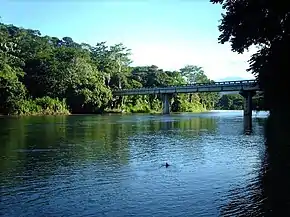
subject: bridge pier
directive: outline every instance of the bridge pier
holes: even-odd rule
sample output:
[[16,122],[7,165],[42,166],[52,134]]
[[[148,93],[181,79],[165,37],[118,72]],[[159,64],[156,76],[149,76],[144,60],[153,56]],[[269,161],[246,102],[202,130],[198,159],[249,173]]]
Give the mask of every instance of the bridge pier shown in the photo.
[[242,90],[244,91],[240,91],[240,93],[244,98],[244,121],[243,119],[244,125],[244,131],[248,133],[250,133],[252,130],[252,98],[255,94],[257,92],[253,91],[248,91]]
[[172,98],[171,94],[164,93],[166,94],[161,94],[162,102],[162,113],[165,114],[170,114],[170,108],[171,96]]

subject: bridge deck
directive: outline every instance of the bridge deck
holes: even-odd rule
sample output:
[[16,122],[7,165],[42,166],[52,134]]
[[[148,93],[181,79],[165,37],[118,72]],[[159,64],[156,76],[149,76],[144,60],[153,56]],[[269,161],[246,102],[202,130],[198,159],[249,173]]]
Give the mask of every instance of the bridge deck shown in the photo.
[[189,84],[177,86],[161,87],[147,88],[129,89],[125,89],[117,90],[113,91],[113,95],[117,96],[134,95],[141,95],[158,94],[162,94],[169,93],[167,94],[180,93],[185,93],[208,92],[219,92],[232,91],[236,91],[249,90],[256,91],[260,90],[260,89],[256,80],[242,80],[238,81],[227,81],[223,82],[205,83],[201,83]]

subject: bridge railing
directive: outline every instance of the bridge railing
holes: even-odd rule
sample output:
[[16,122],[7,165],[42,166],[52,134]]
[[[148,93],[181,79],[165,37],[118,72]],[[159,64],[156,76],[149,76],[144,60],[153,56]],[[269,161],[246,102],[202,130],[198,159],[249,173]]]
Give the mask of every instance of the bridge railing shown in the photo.
[[254,80],[241,80],[239,81],[224,81],[216,82],[198,83],[181,84],[179,85],[169,86],[147,87],[138,88],[126,89],[116,89],[113,91],[117,92],[134,91],[150,90],[158,88],[173,88],[188,87],[207,86],[216,86],[241,85],[256,85],[258,81]]
[[225,81],[215,82],[199,83],[198,82],[194,83],[183,84],[176,86],[169,86],[167,87],[171,87],[188,86],[196,86],[213,85],[219,85],[236,84],[256,84],[257,81],[255,80],[241,80],[239,81]]

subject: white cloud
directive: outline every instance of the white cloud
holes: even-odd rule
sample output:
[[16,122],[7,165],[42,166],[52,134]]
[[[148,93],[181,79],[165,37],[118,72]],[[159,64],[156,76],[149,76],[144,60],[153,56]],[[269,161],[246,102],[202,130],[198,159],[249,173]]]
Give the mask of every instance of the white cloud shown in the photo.
[[249,67],[247,61],[255,50],[250,48],[250,52],[240,55],[231,51],[229,44],[219,44],[215,41],[183,42],[176,43],[164,40],[165,41],[159,42],[149,41],[141,43],[137,43],[129,45],[132,50],[132,58],[134,62],[133,65],[155,65],[166,70],[177,70],[188,64],[197,65],[203,67],[205,72],[210,79],[218,80],[227,77],[240,77],[244,79],[254,79],[253,75],[245,70]]

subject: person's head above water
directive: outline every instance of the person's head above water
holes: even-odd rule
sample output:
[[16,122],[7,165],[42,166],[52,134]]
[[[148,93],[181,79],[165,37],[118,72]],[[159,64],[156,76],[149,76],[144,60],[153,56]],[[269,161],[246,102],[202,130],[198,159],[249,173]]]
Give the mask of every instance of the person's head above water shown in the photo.
[[168,167],[170,165],[166,162],[165,166]]

